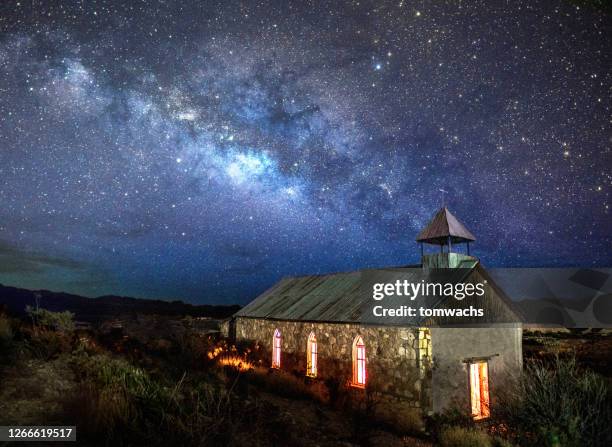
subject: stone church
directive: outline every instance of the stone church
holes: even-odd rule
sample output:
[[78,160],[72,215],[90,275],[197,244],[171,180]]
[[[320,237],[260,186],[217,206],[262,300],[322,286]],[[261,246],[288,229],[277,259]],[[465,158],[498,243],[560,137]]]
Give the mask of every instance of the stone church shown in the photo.
[[[519,317],[506,295],[494,282],[477,259],[469,254],[469,245],[476,237],[444,206],[415,240],[421,245],[421,261],[419,265],[365,270],[354,272],[284,278],[234,315],[224,327],[224,333],[238,341],[257,342],[267,354],[270,367],[284,370],[311,378],[306,380],[335,380],[357,392],[371,388],[392,399],[406,403],[427,413],[438,412],[450,407],[458,408],[476,419],[486,419],[494,409],[496,392],[512,374],[522,369],[522,328]],[[487,282],[486,294],[472,301],[485,311],[485,320],[456,322],[441,318],[410,317],[371,322],[363,314],[373,297],[357,293],[364,275],[388,278],[390,274],[416,282],[430,281],[434,271],[439,276],[459,278],[464,283]],[[435,304],[439,308],[451,308],[459,302],[449,296]],[[425,247],[437,247],[436,253],[425,253]],[[456,251],[459,246],[467,248],[467,254]]]

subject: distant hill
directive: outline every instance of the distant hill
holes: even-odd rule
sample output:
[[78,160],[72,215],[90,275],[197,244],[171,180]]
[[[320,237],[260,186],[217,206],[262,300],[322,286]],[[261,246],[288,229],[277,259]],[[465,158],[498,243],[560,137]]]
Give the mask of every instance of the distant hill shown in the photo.
[[167,301],[115,296],[104,296],[96,298],[89,298],[73,294],[53,292],[45,290],[34,291],[0,285],[0,308],[5,307],[12,315],[23,316],[27,305],[35,306],[37,299],[40,307],[53,311],[61,311],[68,310],[74,313],[77,320],[94,322],[117,316],[121,314],[153,314],[173,316],[187,315],[197,317],[225,318],[235,313],[241,308],[237,305],[222,306],[214,305],[194,305],[185,303],[181,301]]

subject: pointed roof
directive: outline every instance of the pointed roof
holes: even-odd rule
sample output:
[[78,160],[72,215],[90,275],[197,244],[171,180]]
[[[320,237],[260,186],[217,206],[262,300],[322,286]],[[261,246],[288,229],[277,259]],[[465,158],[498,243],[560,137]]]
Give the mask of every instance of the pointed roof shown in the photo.
[[474,241],[476,240],[473,234],[444,206],[440,209],[429,223],[419,234],[416,239],[419,242],[438,245],[444,245],[448,243],[448,238],[451,237],[451,242],[456,243]]

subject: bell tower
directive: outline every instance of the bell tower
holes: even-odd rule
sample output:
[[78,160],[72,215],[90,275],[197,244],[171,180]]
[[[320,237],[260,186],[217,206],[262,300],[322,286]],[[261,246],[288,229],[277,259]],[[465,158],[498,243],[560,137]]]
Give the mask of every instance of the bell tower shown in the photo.
[[[429,268],[470,268],[478,261],[476,257],[470,256],[470,243],[476,240],[473,234],[444,206],[437,212],[429,223],[419,234],[415,240],[421,245],[422,266]],[[424,253],[424,244],[431,245],[440,246],[440,252],[428,254]],[[464,243],[466,247],[466,253],[460,253],[455,250]]]

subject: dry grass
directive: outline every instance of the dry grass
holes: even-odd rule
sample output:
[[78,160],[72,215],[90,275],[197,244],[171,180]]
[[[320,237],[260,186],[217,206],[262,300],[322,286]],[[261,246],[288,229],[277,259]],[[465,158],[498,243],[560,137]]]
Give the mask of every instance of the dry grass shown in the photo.
[[440,447],[491,447],[493,446],[491,439],[488,434],[476,428],[469,428],[454,426],[456,427],[447,427],[443,428],[439,438]]
[[6,315],[0,313],[0,341],[4,341],[8,342],[12,340],[13,336],[13,333],[11,321]]
[[[356,391],[333,379],[325,382],[259,366],[262,354],[256,345],[234,346],[210,336],[183,330],[176,338],[156,332],[151,339],[138,340],[122,335],[120,351],[113,349],[118,340],[105,341],[93,331],[85,337],[61,331],[31,327],[0,315],[0,345],[17,346],[25,358],[0,380],[9,385],[11,393],[0,391],[0,415],[10,414],[16,422],[47,423],[52,416],[55,421],[79,425],[80,440],[93,445],[161,445],[170,443],[188,446],[207,445],[239,446],[304,445],[336,446],[343,442],[353,445],[427,445],[432,437],[438,446],[510,446],[507,442],[477,429],[469,417],[450,414],[429,418],[426,437],[420,412],[416,409],[389,402],[388,398],[370,389]],[[530,434],[525,439],[533,445],[550,445],[555,436],[563,445],[573,446],[578,438],[597,446],[592,433],[604,433],[607,427],[597,428],[601,421],[606,421],[604,400],[599,380],[580,370],[553,368],[547,363],[546,372],[531,374],[507,409],[511,430]],[[553,349],[559,344],[543,341],[536,348]],[[536,402],[547,408],[534,417]],[[562,414],[553,413],[561,407],[571,407]],[[33,373],[19,375],[22,366]],[[64,405],[52,407],[51,399]],[[588,407],[574,402],[587,402]]]
[[521,444],[542,446],[551,445],[577,446],[581,445],[600,446],[612,445],[612,433],[609,422],[612,418],[612,396],[605,379],[589,370],[585,370],[579,367],[574,358],[562,359],[558,357],[552,362],[531,361],[525,364],[524,372],[513,387],[499,393],[501,404],[498,411],[499,418],[510,426]]
[[398,403],[389,403],[381,401],[374,409],[374,417],[375,421],[383,426],[387,426],[392,428],[396,432],[403,435],[422,435],[425,428],[421,410],[417,408],[410,407],[409,405]]
[[299,377],[282,370],[272,370],[268,368],[258,367],[254,367],[243,376],[248,382],[262,389],[281,396],[296,399],[311,399],[323,403],[329,400],[326,388],[321,382],[314,382],[304,377]]

